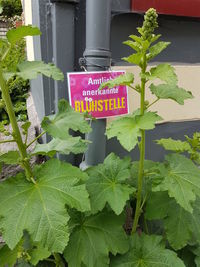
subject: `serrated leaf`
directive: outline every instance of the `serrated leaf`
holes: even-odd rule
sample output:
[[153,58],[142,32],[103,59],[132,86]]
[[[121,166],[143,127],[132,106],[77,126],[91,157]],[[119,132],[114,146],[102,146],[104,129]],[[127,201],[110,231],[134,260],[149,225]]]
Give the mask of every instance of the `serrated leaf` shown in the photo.
[[80,214],[75,214],[71,221],[73,229],[68,246],[67,247],[64,252],[64,256],[67,262],[69,267],[80,267],[84,266],[91,267],[109,267],[109,252],[115,255],[118,253],[125,253],[128,249],[128,241],[122,226],[124,222],[124,216],[117,216],[112,213],[101,212],[101,213],[89,217],[85,217]]
[[163,119],[158,115],[157,114],[156,112],[146,112],[143,116],[139,115],[135,117],[136,122],[139,126],[140,129],[145,130],[150,130],[155,128],[155,124],[158,120],[159,121]]
[[133,40],[140,44],[144,43],[143,42],[143,39],[140,37],[136,35],[130,35],[129,37]]
[[165,219],[164,223],[166,231],[167,238],[171,246],[176,250],[178,250],[184,247],[188,242],[191,238],[191,230],[190,225],[192,222],[191,218],[190,213],[186,211],[180,206],[175,203],[174,204],[168,212],[168,217]]
[[[28,253],[26,254],[30,256],[29,262],[35,266],[39,263],[38,262],[49,257],[52,254],[45,249],[39,244],[37,243],[31,244],[31,248],[30,246],[27,250],[24,246],[24,237],[12,251],[7,245],[5,245],[1,248],[0,249],[0,267],[7,267],[20,266],[17,264],[18,265],[14,265],[19,261],[21,262],[21,258],[20,260],[18,259],[22,257],[23,252],[24,253]],[[28,265],[28,263],[25,263],[29,266],[33,266],[32,265]]]
[[192,99],[193,97],[192,93],[184,89],[172,84],[165,84],[157,85],[151,84],[150,87],[151,92],[157,96],[157,98],[162,99],[170,99],[175,101],[179,104],[182,105],[184,104],[184,100],[188,99]]
[[62,99],[59,103],[58,108],[58,112],[55,116],[51,116],[45,117],[44,118],[42,122],[42,128],[48,132],[52,137],[57,138],[64,140],[69,140],[67,139],[72,136],[69,135],[69,130],[71,129],[75,131],[79,131],[83,133],[88,133],[91,129],[88,123],[84,118],[84,115],[77,112],[72,109],[69,104],[66,100]]
[[147,56],[147,60],[151,60],[152,59],[158,55],[165,49],[166,49],[169,44],[170,46],[170,42],[166,42],[160,41],[162,42],[159,42],[149,48],[149,54]]
[[196,195],[200,195],[200,171],[193,162],[189,159],[181,155],[177,154],[172,154],[166,156],[167,165],[164,172],[160,174],[160,178],[161,182],[157,185],[153,185],[153,191],[168,191],[169,196],[175,198],[176,202],[186,210],[192,213],[193,209],[192,204],[196,199]]
[[[29,255],[28,256],[27,260],[29,264],[30,262],[30,266],[35,266],[41,261],[48,258],[51,254],[48,250],[43,247],[39,242],[37,243],[32,241],[27,231],[24,231],[24,235],[22,241],[20,241],[22,245],[19,251],[21,255],[25,254]],[[23,264],[23,260],[22,258],[22,262]]]
[[149,220],[153,220],[164,219],[164,226],[167,238],[171,246],[176,250],[178,250],[185,246],[186,246],[187,242],[191,239],[190,225],[191,221],[191,214],[183,209],[182,207],[177,204],[173,198],[169,198],[168,194],[165,192],[158,192],[151,195],[147,202],[145,217]]
[[5,245],[0,248],[0,267],[11,267],[15,266],[16,261],[17,261],[19,246],[17,246],[12,250],[11,251],[7,245]]
[[20,155],[18,151],[10,151],[6,153],[0,153],[0,162],[3,163],[8,164],[12,164],[14,165],[19,164],[20,159]]
[[118,215],[122,212],[126,203],[129,199],[131,194],[133,194],[136,190],[132,187],[126,184],[126,180],[130,177],[130,160],[126,158],[122,160],[113,153],[111,153],[104,161],[104,163],[94,167],[89,168],[87,171],[89,178],[86,183],[86,187],[89,193],[91,201],[91,205],[92,213],[96,213],[104,209],[107,202],[112,210]]
[[27,36],[30,36],[41,35],[41,31],[36,27],[29,25],[27,26],[23,25],[23,26],[13,29],[9,30],[6,35],[8,40],[11,44],[15,44],[16,43],[23,38]]
[[194,248],[193,252],[196,256],[195,259],[196,267],[200,267],[200,247],[199,247],[195,249]]
[[169,267],[175,266],[178,267],[185,267],[184,263],[177,257],[176,253],[168,249],[165,249],[162,243],[162,237],[158,236],[148,236],[143,234],[139,237],[137,233],[131,237],[131,248],[129,252],[124,255],[113,258],[111,262],[110,267],[164,267],[162,266]]
[[192,138],[190,138],[186,135],[185,137],[187,141],[192,147],[193,148],[196,150],[196,149],[200,149],[200,133],[196,132],[194,133]]
[[106,134],[107,134],[108,139],[112,138],[113,137],[117,137],[117,138],[120,143],[126,150],[130,151],[135,147],[138,142],[138,137],[142,136],[140,130],[149,130],[155,128],[155,123],[160,120],[163,119],[154,112],[148,112],[143,115],[136,115],[136,114],[125,116],[121,118],[119,118],[112,122],[107,128]]
[[158,78],[159,79],[169,84],[177,84],[178,78],[177,80],[177,75],[176,75],[174,67],[173,67],[169,64],[163,63],[165,64],[160,64],[156,67],[150,69],[149,73],[148,73],[145,75],[146,79],[150,80],[154,80]]
[[33,154],[47,155],[47,156],[52,157],[56,154],[56,152],[67,155],[71,153],[78,154],[85,152],[86,151],[88,142],[87,142],[79,137],[72,137],[68,136],[70,137],[66,140],[64,140],[57,138],[53,138],[49,143],[45,144],[37,144],[33,152]]
[[158,40],[161,36],[161,34],[155,35],[153,34],[151,39],[151,43],[152,43]]
[[147,201],[145,212],[145,217],[149,220],[153,220],[164,219],[164,226],[167,238],[171,246],[176,250],[178,250],[184,247],[194,239],[196,243],[200,241],[200,230],[199,226],[200,212],[199,200],[197,200],[193,206],[195,211],[192,214],[185,210],[179,205],[175,201],[173,198],[169,198],[166,192],[157,192],[152,194]]
[[151,193],[151,194],[148,199],[147,202],[145,210],[145,217],[149,220],[156,220],[165,218],[167,216],[168,212],[172,205],[173,204],[175,203],[174,199],[169,197],[167,192],[158,192],[154,193]]
[[156,142],[157,144],[162,146],[165,150],[168,150],[178,152],[186,152],[191,151],[191,147],[190,147],[189,143],[185,142],[187,141],[175,140],[171,138],[166,138],[168,139],[162,138],[164,139],[156,140]]
[[134,42],[130,40],[128,40],[122,43],[130,47],[137,52],[140,52],[141,51],[140,47],[137,42]]
[[134,54],[133,54],[128,57],[121,58],[123,59],[123,60],[128,62],[129,63],[137,65],[140,65],[143,55],[144,54],[139,52]]
[[79,184],[81,179],[85,179],[87,175],[69,164],[61,162],[53,158],[42,165],[35,167],[34,172],[34,176],[36,179],[36,184],[31,183],[26,180],[24,174],[22,173],[5,181],[0,184],[0,215],[2,219],[0,221],[0,227],[2,230],[3,237],[7,245],[12,249],[13,249],[22,237],[24,229],[28,231],[33,242],[40,242],[41,246],[47,249],[51,252],[62,252],[67,244],[69,237],[69,233],[67,224],[69,217],[66,206],[82,211],[90,210],[90,206],[87,192],[84,185]]
[[123,74],[117,77],[116,78],[103,83],[100,85],[99,90],[100,90],[106,87],[109,88],[113,88],[120,85],[129,85],[133,83],[134,79],[134,75],[131,73],[125,73],[127,74]]
[[200,256],[197,256],[195,259],[196,267],[200,267]]
[[[44,76],[52,78],[55,80],[64,80],[64,76],[60,69],[59,69],[54,65],[51,63],[49,63],[47,64],[42,61],[26,61],[19,64],[18,67],[19,72],[14,73],[11,75],[16,75],[23,78],[24,79],[36,79],[39,74],[43,74]],[[9,78],[9,74],[8,72],[8,77],[6,78]]]
[[36,266],[39,262],[40,261],[41,261],[48,258],[51,254],[48,250],[44,248],[39,244],[38,244],[31,249],[32,250],[28,252],[30,256],[31,257],[30,262],[33,266]]

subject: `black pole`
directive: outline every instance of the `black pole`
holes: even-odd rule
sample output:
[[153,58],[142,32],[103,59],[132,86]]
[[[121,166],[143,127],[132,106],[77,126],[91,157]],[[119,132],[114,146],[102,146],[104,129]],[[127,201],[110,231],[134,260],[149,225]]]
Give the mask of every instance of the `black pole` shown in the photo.
[[[110,46],[110,35],[111,13],[111,0],[87,0],[86,5],[86,47],[84,55],[87,71],[99,71],[108,70],[110,66],[111,57]],[[106,138],[105,133],[106,123],[106,119],[100,119],[92,122],[92,132],[85,137],[92,142],[89,146],[87,151],[85,155],[85,162],[82,163],[81,167],[84,168],[103,162],[106,152]]]

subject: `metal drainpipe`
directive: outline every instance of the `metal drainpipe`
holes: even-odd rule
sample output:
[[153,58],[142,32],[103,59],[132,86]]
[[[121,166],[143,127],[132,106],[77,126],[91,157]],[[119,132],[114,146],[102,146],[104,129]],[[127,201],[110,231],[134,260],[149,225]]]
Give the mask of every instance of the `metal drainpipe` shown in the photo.
[[[86,5],[86,47],[85,51],[83,55],[85,60],[86,67],[88,71],[99,71],[108,70],[110,66],[111,57],[110,46],[110,35],[111,13],[111,0],[87,0]],[[85,155],[85,161],[81,164],[81,168],[85,169],[86,168],[97,164],[103,162],[106,154],[106,138],[105,133],[106,123],[106,119],[99,119],[96,121],[92,121],[91,128],[92,126],[92,132],[87,135],[86,139],[92,142],[89,146],[87,151]]]

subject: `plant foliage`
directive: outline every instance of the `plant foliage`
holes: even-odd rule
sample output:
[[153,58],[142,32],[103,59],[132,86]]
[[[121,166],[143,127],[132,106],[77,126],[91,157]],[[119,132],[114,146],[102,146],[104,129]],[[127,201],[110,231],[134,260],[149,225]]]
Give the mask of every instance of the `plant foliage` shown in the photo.
[[[20,77],[14,76],[8,80],[8,85],[11,98],[17,118],[18,121],[26,121],[27,119],[27,113],[26,100],[28,96],[29,86],[29,81],[24,79],[24,77]],[[12,47],[4,58],[1,62],[2,69],[6,72],[16,72],[17,70],[17,65],[23,61],[25,60],[25,41],[23,40],[19,40],[19,41],[16,45]],[[5,104],[2,98],[1,91],[0,92],[0,120],[4,125],[9,123],[9,119],[5,108]],[[6,39],[4,39],[0,46],[0,57],[2,57],[6,50],[8,46],[8,43]]]
[[109,266],[109,252],[115,255],[118,253],[125,253],[128,249],[128,241],[124,231],[122,227],[123,221],[123,216],[117,216],[112,213],[102,212],[102,213],[91,216],[86,217],[82,215],[77,216],[77,214],[74,214],[71,219],[71,226],[73,229],[70,240],[69,244],[65,250],[64,255],[70,267],[76,266],[81,267],[83,263],[86,266],[91,267],[95,266],[100,267],[105,267]]
[[[185,141],[166,139],[157,140],[157,143],[173,153],[167,155],[162,163],[145,160],[145,132],[153,129],[162,118],[155,112],[149,111],[153,104],[162,99],[170,99],[181,105],[187,100],[193,97],[191,92],[179,87],[175,69],[168,64],[163,64],[147,69],[148,62],[169,46],[168,42],[159,41],[160,35],[155,35],[154,30],[158,27],[156,10],[151,9],[146,12],[143,25],[138,30],[138,35],[131,35],[129,40],[123,43],[133,49],[133,54],[123,59],[140,67],[141,84],[134,84],[134,74],[126,74],[101,84],[100,89],[107,87],[111,88],[122,84],[128,85],[140,95],[140,108],[127,116],[118,118],[107,127],[106,134],[109,139],[115,137],[128,152],[138,146],[140,155],[139,161],[131,162],[130,158],[121,159],[113,153],[107,156],[103,163],[83,171],[78,168],[54,158],[40,165],[31,166],[30,160],[36,153],[53,157],[57,152],[65,154],[85,152],[88,142],[77,135],[72,135],[72,131],[87,134],[91,129],[83,114],[75,112],[64,99],[60,101],[57,114],[45,117],[41,124],[43,132],[29,144],[23,139],[18,127],[16,117],[17,111],[12,106],[9,91],[9,79],[14,77],[32,79],[41,74],[62,81],[64,77],[60,70],[53,65],[42,62],[18,62],[16,69],[5,69],[2,61],[0,65],[0,84],[3,104],[12,125],[12,133],[8,132],[1,123],[0,128],[1,133],[11,137],[10,142],[17,142],[18,150],[0,154],[0,164],[19,164],[24,171],[0,182],[0,230],[5,243],[0,249],[0,267],[10,266],[65,267],[164,267],[198,267],[200,263],[200,229],[199,225],[200,215],[200,174],[199,165],[200,135],[196,132],[192,138],[187,136]],[[40,34],[37,28],[28,25],[8,33],[7,48],[2,50],[2,58],[26,36]],[[39,137],[47,133],[53,138],[48,144],[36,144],[33,152],[26,151],[30,145],[35,143]],[[152,103],[148,103],[145,96],[148,89],[156,98]],[[23,135],[27,136],[31,124],[28,122],[23,125]],[[160,85],[154,84],[155,80],[160,80]]]
[[22,12],[22,9],[21,0],[1,0],[0,3],[0,5],[2,9],[2,13],[1,15],[5,16],[9,18],[10,18],[16,15],[19,16],[21,16]]

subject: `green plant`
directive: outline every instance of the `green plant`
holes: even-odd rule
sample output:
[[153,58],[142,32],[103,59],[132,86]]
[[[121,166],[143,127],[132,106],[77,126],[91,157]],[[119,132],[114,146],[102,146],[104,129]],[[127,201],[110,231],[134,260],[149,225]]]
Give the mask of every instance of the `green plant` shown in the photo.
[[[2,61],[2,66],[3,70],[8,72],[17,71],[17,65],[25,60],[26,57],[25,52],[25,47],[26,45],[25,40],[19,40],[14,47],[13,45],[12,47]],[[7,44],[6,42],[2,42],[0,48],[0,53],[1,57],[5,52],[7,48]]]
[[20,16],[21,16],[22,12],[22,9],[21,0],[1,0],[0,3],[0,5],[2,9],[2,14],[0,14],[8,18],[14,17],[15,15]]
[[[120,267],[125,266],[129,267],[136,266],[199,266],[199,239],[198,234],[200,229],[199,222],[200,170],[192,161],[199,163],[199,133],[194,134],[193,139],[186,137],[188,141],[182,142],[178,140],[166,139],[157,140],[157,143],[161,145],[166,149],[179,153],[167,155],[163,163],[158,163],[145,160],[145,131],[154,128],[157,121],[161,120],[160,116],[155,112],[149,111],[149,108],[161,99],[169,99],[183,105],[185,100],[193,97],[191,93],[177,86],[177,77],[173,67],[168,64],[160,64],[156,67],[148,68],[148,62],[164,50],[170,43],[159,41],[160,35],[155,35],[154,31],[157,26],[157,15],[154,9],[149,9],[145,15],[145,19],[142,27],[137,29],[141,36],[131,35],[129,41],[123,42],[136,52],[123,59],[132,64],[139,66],[140,70],[141,83],[134,85],[134,75],[129,73],[114,80],[103,83],[100,88],[107,87],[109,88],[123,84],[128,85],[140,95],[140,108],[130,115],[114,120],[107,128],[107,138],[116,137],[124,148],[129,151],[138,145],[140,153],[140,161],[132,163],[132,180],[129,182],[136,187],[136,202],[133,206],[134,215],[131,239],[131,249],[124,255],[115,257],[111,262],[111,266]],[[145,98],[145,93],[148,88],[155,97],[155,101],[149,103]],[[180,153],[188,152],[191,158],[190,160]],[[176,257],[174,251],[176,250],[185,263]],[[160,79],[160,85],[155,85],[152,81]],[[187,251],[188,257],[183,256]],[[158,232],[161,236],[154,236]],[[169,249],[163,249],[165,245]]]
[[[58,113],[52,116],[45,117],[42,122],[43,133],[28,144],[26,137],[24,142],[17,126],[16,118],[13,110],[6,79],[14,75],[31,79],[37,77],[38,72],[58,80],[64,77],[55,66],[41,62],[24,62],[18,65],[17,71],[10,73],[5,73],[0,68],[0,84],[2,95],[10,121],[12,125],[13,132],[8,134],[1,125],[1,131],[10,136],[10,140],[0,142],[17,142],[18,150],[0,155],[0,163],[13,164],[20,164],[24,171],[14,177],[10,177],[0,183],[0,227],[3,238],[6,244],[0,249],[0,267],[11,266],[21,266],[92,267],[159,267],[163,266],[170,267],[199,266],[199,219],[200,171],[193,161],[180,154],[167,155],[163,163],[149,161],[145,160],[145,131],[155,127],[155,123],[162,119],[157,113],[149,111],[149,107],[161,99],[170,99],[183,105],[185,99],[192,99],[192,94],[177,86],[177,78],[173,68],[168,64],[161,64],[148,70],[147,63],[170,44],[165,42],[156,42],[161,35],[153,35],[154,29],[157,25],[157,14],[153,8],[146,13],[143,27],[138,29],[140,36],[131,35],[131,40],[124,42],[137,52],[124,59],[141,67],[141,85],[133,85],[134,78],[132,74],[123,75],[114,80],[104,83],[100,88],[117,86],[121,84],[127,84],[141,96],[141,106],[134,113],[117,119],[108,126],[107,131],[108,138],[116,136],[124,148],[130,152],[137,144],[140,150],[140,162],[131,162],[130,158],[121,159],[112,153],[105,159],[104,163],[91,167],[84,172],[68,163],[62,162],[54,158],[48,160],[44,164],[31,167],[30,158],[36,154],[47,155],[52,158],[57,151],[65,154],[83,152],[87,146],[87,142],[79,137],[71,137],[69,129],[86,133],[91,130],[83,115],[74,111],[65,100],[60,100]],[[12,45],[25,36],[39,34],[39,29],[25,26],[16,30],[12,30],[7,34],[8,42]],[[151,84],[149,88],[156,97],[155,101],[149,104],[145,99],[145,91],[149,82],[157,78],[165,83],[158,85]],[[27,152],[27,148],[46,132],[53,137],[48,144],[37,144],[33,152]],[[131,217],[126,218],[126,210],[129,214],[133,213],[133,219],[131,236],[126,235],[123,226],[128,219],[130,225]],[[30,123],[25,123],[23,135],[27,136]]]
[[[8,81],[8,85],[11,98],[15,111],[18,121],[26,121],[27,119],[27,115],[26,100],[28,96],[29,85],[29,81],[25,80],[21,77],[13,76]],[[1,62],[2,69],[6,72],[16,72],[18,64],[19,64],[25,60],[25,41],[23,40],[19,40],[16,45],[12,47],[6,55]],[[5,106],[3,102],[1,95],[1,91],[0,93],[0,120],[4,125],[9,124],[9,119],[7,114],[4,108]],[[2,40],[0,47],[0,56],[2,57],[5,52],[7,48],[7,42]]]
[[[3,103],[12,127],[12,132],[8,132],[1,124],[1,132],[10,137],[10,140],[1,140],[0,143],[16,142],[18,149],[17,151],[11,151],[0,155],[0,163],[13,164],[19,164],[25,170],[15,177],[11,177],[0,184],[0,190],[3,194],[1,199],[0,210],[1,217],[0,228],[4,239],[7,245],[3,246],[0,250],[0,266],[13,266],[16,262],[20,263],[22,261],[35,266],[39,261],[54,254],[54,259],[49,260],[55,262],[57,266],[63,266],[62,260],[58,253],[63,251],[69,240],[69,229],[68,222],[70,218],[68,210],[71,208],[81,212],[90,210],[90,205],[87,192],[84,183],[87,177],[85,173],[67,163],[63,163],[55,159],[51,159],[44,164],[33,168],[30,164],[30,159],[38,152],[28,153],[27,149],[33,143],[37,141],[38,137],[29,143],[27,143],[27,139],[30,123],[26,122],[22,127],[23,129],[24,141],[18,127],[15,111],[12,104],[8,83],[12,77],[22,77],[28,79],[35,78],[39,74],[43,74],[56,80],[63,80],[63,74],[54,65],[37,61],[33,62],[23,62],[18,65],[16,70],[12,72],[6,72],[0,65],[0,84]],[[90,128],[84,118],[84,116],[73,111],[65,101],[61,101],[59,105],[59,112],[56,116],[45,117],[42,126],[44,131],[40,136],[47,132],[53,137],[54,144],[62,142],[66,145],[64,153],[69,154],[70,152],[79,153],[84,151],[86,147],[86,142],[79,137],[72,137],[69,133],[69,129],[78,130],[83,133],[88,132]],[[7,40],[0,41],[7,44],[7,48],[2,56],[1,64],[11,49],[16,46],[18,41],[29,35],[37,35],[41,33],[37,28],[29,26],[22,26],[21,28],[13,29],[7,33]],[[60,148],[56,148],[51,150],[51,155],[54,155]],[[29,241],[25,242],[27,238],[26,231],[27,231]],[[58,126],[63,128],[58,131]],[[28,248],[24,245],[28,242]]]

